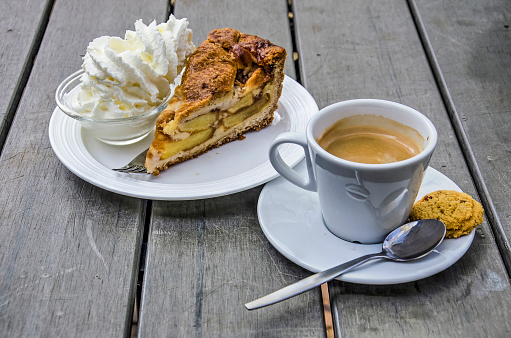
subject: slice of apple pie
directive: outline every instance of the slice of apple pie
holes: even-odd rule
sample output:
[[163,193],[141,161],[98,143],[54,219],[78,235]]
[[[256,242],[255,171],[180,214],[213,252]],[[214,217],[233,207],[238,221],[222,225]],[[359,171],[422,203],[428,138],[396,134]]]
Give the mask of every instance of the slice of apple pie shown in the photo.
[[157,119],[155,137],[146,156],[146,169],[155,175],[172,165],[197,156],[223,144],[243,137],[244,132],[258,130],[270,124],[282,90],[283,72],[286,55],[285,49],[257,36],[243,34],[233,28],[214,29],[190,57],[182,78],[181,85],[176,88],[175,94],[168,106]]

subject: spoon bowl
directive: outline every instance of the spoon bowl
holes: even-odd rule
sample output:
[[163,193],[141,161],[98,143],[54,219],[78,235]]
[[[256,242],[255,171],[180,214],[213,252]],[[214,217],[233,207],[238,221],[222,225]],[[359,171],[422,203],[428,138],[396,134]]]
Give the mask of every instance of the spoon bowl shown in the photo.
[[402,225],[390,233],[383,242],[382,253],[386,254],[390,260],[397,261],[406,261],[421,258],[429,253],[443,241],[446,231],[446,227],[441,221],[434,219],[426,219],[412,222]]
[[263,297],[248,303],[244,305],[248,310],[252,310],[273,304],[295,296],[331,280],[344,273],[368,261],[379,258],[385,259],[398,262],[403,262],[418,259],[425,256],[435,249],[443,240],[445,235],[446,229],[445,225],[440,221],[435,219],[425,219],[404,224],[393,231],[387,236],[383,243],[381,252],[363,256],[308,277]]

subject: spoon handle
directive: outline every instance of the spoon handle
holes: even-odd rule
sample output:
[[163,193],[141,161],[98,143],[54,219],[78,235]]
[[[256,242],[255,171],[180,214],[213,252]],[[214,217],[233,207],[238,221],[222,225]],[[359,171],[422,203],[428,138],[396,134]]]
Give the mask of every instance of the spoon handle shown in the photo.
[[329,281],[342,274],[370,260],[378,258],[385,258],[386,256],[382,253],[373,253],[352,260],[331,268],[322,272],[312,275],[299,281],[249,303],[245,304],[245,306],[248,310],[252,310],[273,304],[279,302],[297,295]]

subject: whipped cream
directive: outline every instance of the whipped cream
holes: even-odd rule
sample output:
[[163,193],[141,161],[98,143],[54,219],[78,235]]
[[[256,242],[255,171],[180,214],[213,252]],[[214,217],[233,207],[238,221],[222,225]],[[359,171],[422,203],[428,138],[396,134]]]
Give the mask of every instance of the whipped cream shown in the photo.
[[176,19],[172,14],[167,22],[156,25],[155,21],[146,26],[140,19],[135,22],[135,31],[126,31],[125,38],[104,36],[94,39],[89,45],[83,60],[82,68],[85,72],[80,79],[82,83],[70,100],[70,105],[76,112],[85,116],[103,119],[109,119],[133,116],[141,114],[151,108],[159,106],[171,93],[171,87],[175,86],[174,82],[183,68],[188,57],[195,50],[195,46],[191,40],[192,36],[192,30],[188,28],[188,23],[186,19]]

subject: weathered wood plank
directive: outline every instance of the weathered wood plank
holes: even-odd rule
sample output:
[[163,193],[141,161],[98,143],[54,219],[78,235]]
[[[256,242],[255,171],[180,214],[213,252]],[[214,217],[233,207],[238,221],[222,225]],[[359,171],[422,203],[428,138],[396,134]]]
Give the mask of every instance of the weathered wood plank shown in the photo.
[[[307,275],[306,271],[290,263],[271,246],[260,229],[256,211],[257,201],[261,187],[228,196],[192,202],[154,202],[147,254],[139,331],[141,337],[165,336],[171,333],[176,336],[215,336],[228,337],[265,336],[320,336],[325,334],[322,316],[321,297],[319,291],[306,294],[287,302],[254,312],[247,311],[243,305],[257,296],[261,296]],[[261,36],[283,46],[292,54],[286,2],[261,1],[256,4],[239,1],[219,1],[204,3],[177,1],[175,9],[176,17],[187,17],[194,32],[194,41],[199,44],[213,28],[232,27],[241,31]],[[285,71],[289,75],[294,76],[294,64],[288,60]]]
[[[0,5],[0,121],[0,148],[2,146],[9,129],[16,106],[21,96],[22,87],[26,80],[29,74],[31,63],[33,59],[32,50],[36,47],[40,40],[40,24],[44,25],[46,18],[46,10],[50,1],[43,1],[13,2],[3,1]],[[33,8],[31,11],[27,11],[27,7]]]
[[[55,106],[54,93],[58,83],[81,66],[81,58],[89,41],[100,35],[123,35],[126,29],[133,29],[133,24],[137,18],[165,20],[167,4],[163,1],[154,1],[150,4],[132,1],[57,1],[55,5],[38,55],[0,159],[0,231],[2,242],[0,250],[0,330],[2,337],[33,336],[95,337],[122,336],[130,331],[142,230],[144,225],[144,201],[107,192],[83,181],[67,170],[53,154],[48,137],[48,123]],[[27,11],[26,5],[19,13]]]
[[171,332],[177,336],[198,336],[245,337],[259,334],[263,336],[320,336],[324,334],[324,326],[321,314],[321,300],[319,291],[304,294],[289,301],[256,311],[250,312],[243,307],[245,303],[306,276],[306,271],[290,263],[271,246],[260,229],[257,218],[256,208],[260,187],[230,196],[191,202],[155,203],[148,246],[146,272],[143,291],[139,332],[141,336],[163,336]]
[[511,215],[509,197],[511,193],[509,182],[511,178],[511,157],[509,147],[509,132],[511,124],[511,92],[507,87],[511,82],[511,30],[510,25],[511,5],[509,1],[500,0],[481,3],[474,1],[443,1],[432,3],[421,1],[413,1],[423,23],[437,61],[441,76],[447,87],[453,107],[453,114],[461,135],[471,144],[467,150],[475,162],[473,176],[481,193],[485,192],[489,195],[482,197],[489,214],[489,220],[498,239],[503,257],[511,275],[511,251],[509,239],[511,238]]
[[[360,2],[332,1],[298,1],[294,3],[298,30],[302,73],[307,87],[317,101],[320,108],[337,101],[356,98],[380,98],[404,103],[421,111],[431,119],[439,131],[440,140],[431,165],[446,174],[468,193],[477,196],[460,149],[411,17],[406,1],[378,1]],[[338,313],[340,333],[348,337],[445,336],[508,336],[511,329],[509,322],[511,291],[508,278],[498,252],[488,224],[484,223],[477,232],[473,245],[462,259],[446,271],[422,281],[392,286],[365,286],[334,281],[331,285],[335,309]]]

